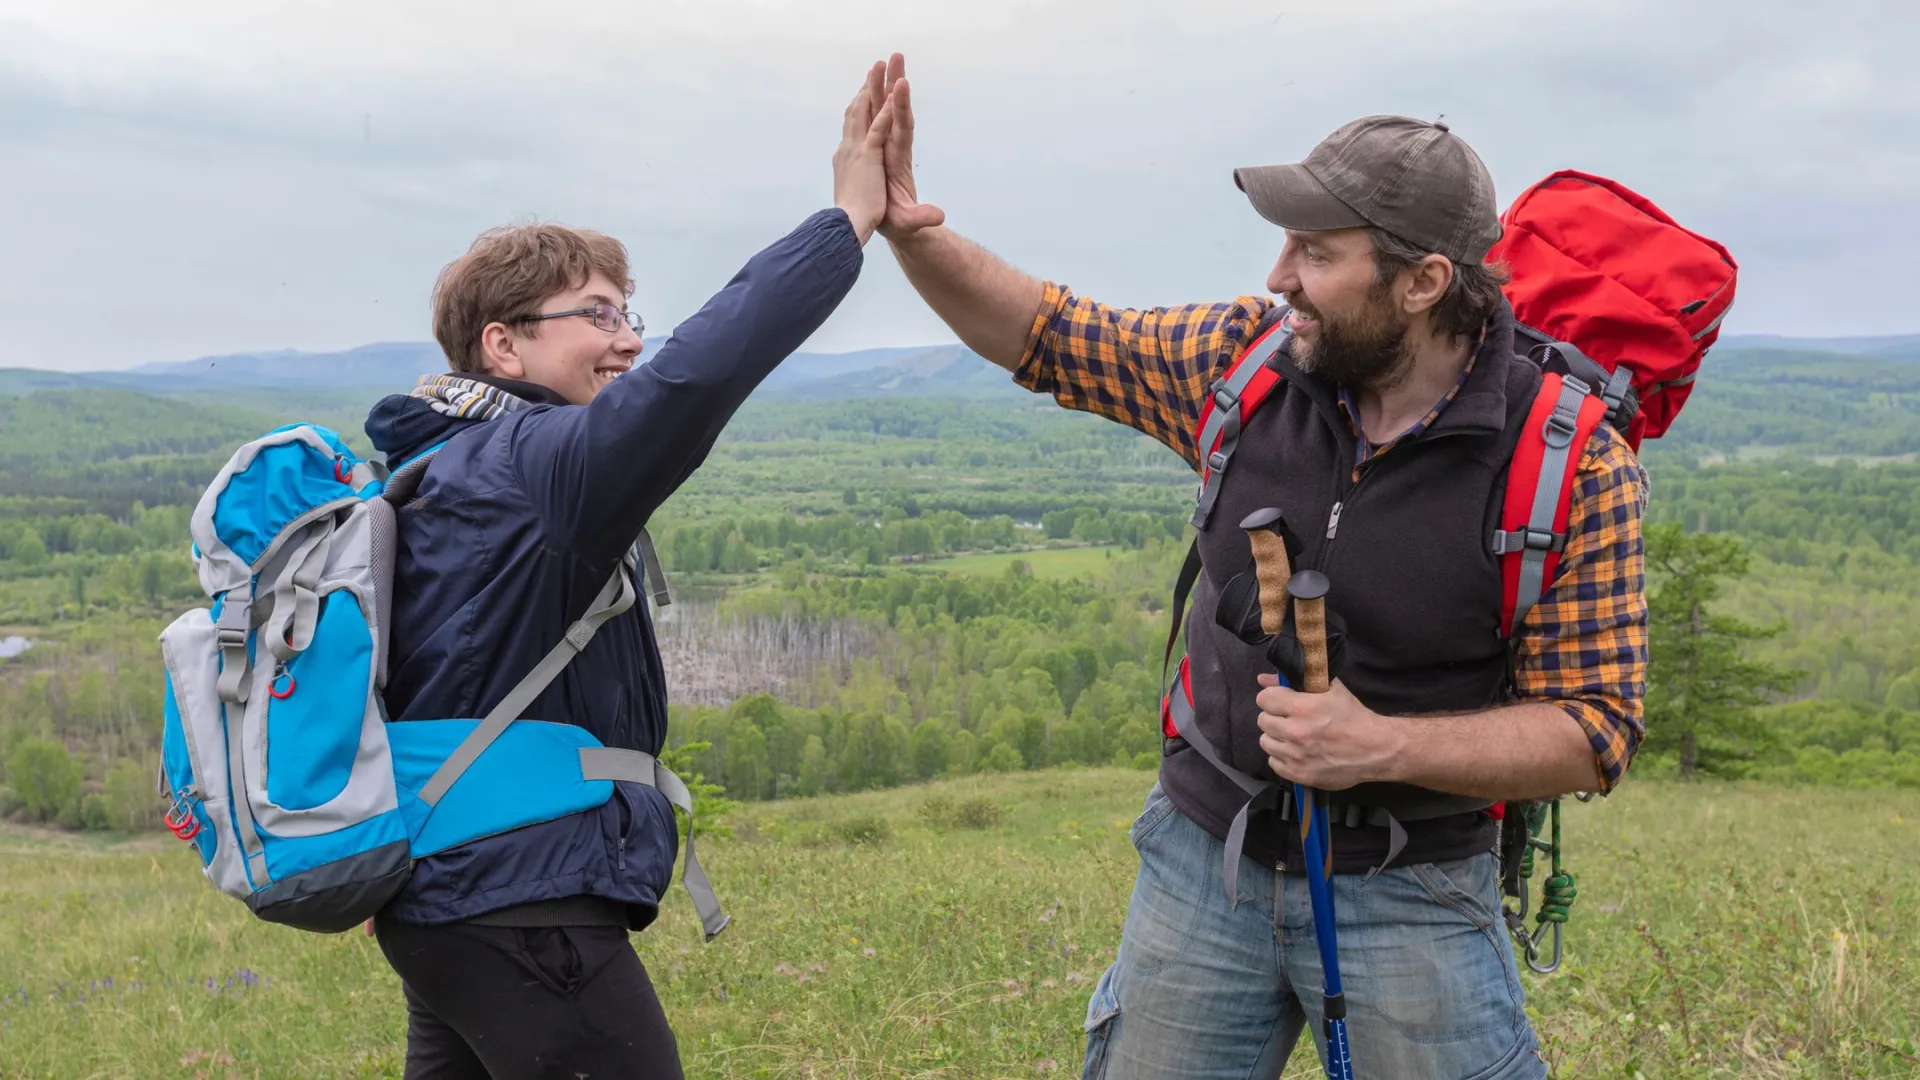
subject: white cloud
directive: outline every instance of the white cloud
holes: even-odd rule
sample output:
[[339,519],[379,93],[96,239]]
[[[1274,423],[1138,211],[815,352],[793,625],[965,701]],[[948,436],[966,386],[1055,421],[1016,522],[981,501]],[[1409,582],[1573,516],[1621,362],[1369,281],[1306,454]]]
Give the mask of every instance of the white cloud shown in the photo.
[[[896,47],[908,54],[920,114],[922,186],[959,227],[1022,266],[1119,303],[1174,303],[1259,289],[1276,241],[1230,184],[1234,165],[1296,158],[1341,121],[1371,112],[1444,113],[1490,162],[1504,198],[1557,167],[1613,174],[1733,248],[1744,269],[1735,329],[1816,333],[1912,331],[1903,285],[1920,153],[1909,111],[1920,84],[1909,54],[1920,18],[1907,4],[1631,0],[1561,5],[1513,0],[1192,0],[1176,8],[1143,0],[970,0],[964,5],[867,0],[586,0],[554,8],[515,3],[52,0],[0,8],[0,315],[11,331],[5,364],[90,368],[248,348],[329,347],[427,335],[426,298],[435,272],[483,228],[530,215],[608,229],[635,252],[640,307],[659,327],[686,316],[754,250],[830,199],[828,163],[841,109],[868,61]],[[950,339],[874,244],[861,285],[811,347],[842,348]]]

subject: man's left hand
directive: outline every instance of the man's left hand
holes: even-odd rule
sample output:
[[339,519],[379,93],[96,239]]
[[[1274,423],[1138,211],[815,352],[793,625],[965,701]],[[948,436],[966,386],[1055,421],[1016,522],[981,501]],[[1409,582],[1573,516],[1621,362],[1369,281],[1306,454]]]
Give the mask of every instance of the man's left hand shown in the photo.
[[1338,680],[1323,694],[1306,693],[1278,685],[1277,676],[1260,675],[1263,688],[1256,700],[1261,710],[1258,722],[1262,733],[1260,744],[1271,768],[1280,778],[1324,790],[1342,790],[1364,782],[1392,779],[1391,769],[1400,758],[1404,725],[1367,708]]

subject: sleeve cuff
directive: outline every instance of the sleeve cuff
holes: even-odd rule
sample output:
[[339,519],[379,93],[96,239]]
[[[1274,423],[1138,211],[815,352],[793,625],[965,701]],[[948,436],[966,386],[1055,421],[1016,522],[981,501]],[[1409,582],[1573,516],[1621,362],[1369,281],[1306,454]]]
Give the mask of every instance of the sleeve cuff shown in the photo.
[[1630,723],[1614,715],[1610,710],[1585,700],[1559,700],[1550,703],[1563,711],[1581,726],[1593,751],[1601,783],[1598,794],[1609,794],[1623,777],[1638,741]]
[[1052,392],[1055,385],[1055,358],[1047,346],[1054,319],[1071,298],[1067,289],[1053,282],[1045,282],[1043,295],[1033,317],[1024,349],[1012,372],[1013,381],[1022,387],[1037,392]]

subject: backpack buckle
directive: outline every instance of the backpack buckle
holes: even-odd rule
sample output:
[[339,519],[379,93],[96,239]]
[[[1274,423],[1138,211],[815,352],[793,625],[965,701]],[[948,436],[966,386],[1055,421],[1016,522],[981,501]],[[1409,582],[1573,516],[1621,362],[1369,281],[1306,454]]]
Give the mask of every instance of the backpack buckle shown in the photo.
[[1492,536],[1491,550],[1494,555],[1505,555],[1529,550],[1558,553],[1564,551],[1566,535],[1528,526],[1514,531],[1496,531]]
[[1240,399],[1238,394],[1232,390],[1224,380],[1216,378],[1208,388],[1216,409],[1224,411],[1236,408]]

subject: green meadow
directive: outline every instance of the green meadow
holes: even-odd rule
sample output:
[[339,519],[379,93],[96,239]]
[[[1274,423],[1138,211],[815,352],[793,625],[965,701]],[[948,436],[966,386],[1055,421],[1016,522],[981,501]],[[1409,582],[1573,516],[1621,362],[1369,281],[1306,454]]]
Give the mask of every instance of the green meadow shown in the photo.
[[[692,1078],[1060,1077],[1078,1075],[1087,993],[1116,950],[1137,860],[1127,830],[1153,775],[1122,769],[1055,769],[739,807],[728,819],[733,836],[703,838],[706,862],[735,922],[708,945],[677,886],[659,923],[634,938],[664,998]],[[1551,976],[1526,975],[1530,1010],[1557,1078],[1859,1078],[1920,1076],[1920,905],[1920,792],[1844,791],[1630,779],[1614,797],[1566,809],[1569,867],[1580,881],[1563,967]],[[326,937],[263,924],[203,882],[195,859],[170,838],[63,834],[14,826],[0,835],[0,1075],[12,1080],[112,1078],[399,1077],[403,1061],[404,1005],[375,943],[358,932]],[[1303,1047],[1286,1077],[1311,1078],[1318,1067]]]
[[1059,579],[1094,575],[1110,567],[1114,556],[1113,548],[1105,546],[1083,546],[1060,548],[1045,548],[1028,551],[974,554],[931,560],[920,565],[926,568],[954,574],[983,576],[1004,574],[1015,562],[1024,563],[1034,577]]

